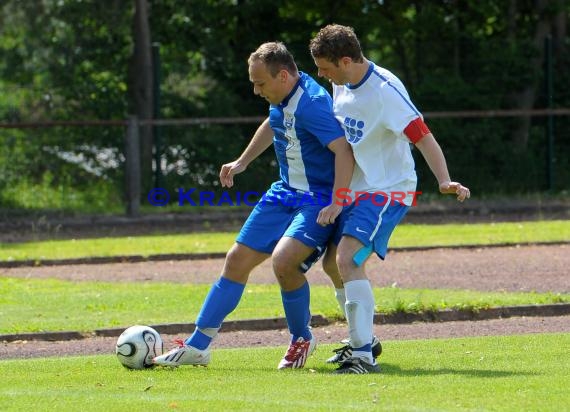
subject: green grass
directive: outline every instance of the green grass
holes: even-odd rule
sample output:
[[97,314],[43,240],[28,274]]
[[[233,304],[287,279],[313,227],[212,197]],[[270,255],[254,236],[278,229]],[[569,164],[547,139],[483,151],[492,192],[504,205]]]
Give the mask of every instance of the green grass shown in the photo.
[[11,411],[32,409],[70,411],[169,410],[216,411],[273,411],[307,410],[316,411],[347,410],[425,411],[568,411],[569,364],[567,351],[570,346],[570,334],[538,334],[517,336],[403,341],[384,341],[384,354],[380,358],[383,372],[377,375],[345,376],[330,374],[334,367],[324,363],[333,346],[323,344],[309,360],[304,370],[277,371],[275,366],[285,347],[215,350],[209,368],[182,367],[177,369],[162,368],[140,371],[128,371],[120,366],[114,355],[0,361],[0,399],[3,410]]
[[[51,279],[46,280],[11,278],[0,278],[0,334],[28,332],[74,330],[84,331],[112,327],[124,327],[134,324],[150,324],[194,322],[210,285],[159,283],[75,282]],[[434,290],[387,288],[374,288],[377,312],[390,313],[398,311],[413,312],[451,308],[478,309],[497,306],[570,302],[570,294],[483,292],[459,290]],[[226,320],[284,317],[278,285],[259,285],[249,284],[237,309]],[[330,318],[341,317],[332,287],[314,285],[311,289],[312,313]]]
[[570,220],[559,220],[557,221],[539,221],[517,222],[475,224],[421,225],[406,224],[397,226],[391,238],[390,247],[430,246],[475,245],[510,244],[540,242],[570,241]]
[[119,214],[124,212],[124,206],[122,202],[122,194],[111,181],[94,177],[90,183],[83,189],[72,188],[71,177],[67,175],[57,178],[58,184],[53,184],[56,179],[49,171],[43,174],[41,182],[35,183],[20,179],[4,187],[0,194],[0,204],[12,205],[13,209],[24,210],[30,212],[35,210],[62,211],[71,211],[76,210],[85,213],[92,213]]
[[[236,233],[194,233],[182,235],[165,235],[74,240],[61,240],[20,243],[0,243],[0,261],[21,260],[37,260],[75,258],[99,256],[151,255],[177,253],[201,253],[226,252],[235,240]],[[570,241],[570,221],[535,221],[529,222],[477,224],[422,225],[403,224],[397,227],[390,241],[390,248],[404,247],[433,246],[510,244],[538,242]]]

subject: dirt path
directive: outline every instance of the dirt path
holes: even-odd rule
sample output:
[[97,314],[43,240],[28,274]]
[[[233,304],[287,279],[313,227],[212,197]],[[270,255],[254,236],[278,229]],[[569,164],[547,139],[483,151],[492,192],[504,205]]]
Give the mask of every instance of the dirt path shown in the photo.
[[[489,291],[529,291],[563,293],[570,293],[570,244],[550,246],[495,247],[471,249],[437,249],[425,251],[406,252],[400,251],[391,252],[384,262],[374,259],[367,265],[375,286],[386,286],[395,285],[402,287],[467,289]],[[0,276],[42,278],[57,278],[78,281],[95,280],[108,281],[177,282],[210,283],[217,278],[223,261],[219,259],[206,260],[153,262],[121,264],[61,266],[0,269]],[[375,325],[375,333],[384,341],[406,339],[458,337],[467,336],[562,332],[570,333],[570,316],[556,317],[533,317],[467,322],[421,323],[406,325]],[[43,342],[37,341],[0,343],[0,359],[108,353],[113,353],[116,338],[102,338],[98,337],[66,342]],[[283,330],[261,331],[225,332],[220,335],[214,347],[259,346],[285,345],[288,340],[287,331]],[[347,336],[346,325],[342,323],[314,329],[320,343],[335,343]],[[275,283],[269,262],[265,262],[252,273],[249,282],[262,283]],[[310,271],[309,279],[312,284],[331,284],[319,265]],[[173,336],[164,336],[165,346],[169,348]],[[329,353],[317,356],[329,357]],[[179,321],[194,321],[187,318]]]
[[[438,249],[411,252],[391,251],[384,262],[374,256],[368,263],[367,270],[374,285],[378,287],[394,285],[405,288],[435,288],[466,289],[488,291],[528,291],[569,293],[570,289],[570,244],[545,246],[490,247],[471,249]],[[212,283],[218,276],[223,263],[222,259],[149,262],[93,265],[54,266],[0,269],[0,275],[14,277],[57,278],[75,281],[123,281]],[[275,283],[269,259],[253,271],[249,278],[251,283]],[[330,284],[319,263],[307,274],[311,284]]]
[[[570,316],[561,317],[521,317],[470,322],[418,323],[402,325],[375,325],[375,334],[385,342],[396,340],[421,339],[452,338],[471,336],[483,336],[559,332],[570,333]],[[0,343],[0,359],[44,357],[51,356],[71,356],[114,353],[115,338],[96,337],[82,340],[50,342],[40,341],[23,341],[8,343]],[[212,348],[285,346],[289,339],[288,330],[281,330],[228,332],[220,333]],[[315,328],[312,330],[320,344],[336,343],[347,337],[347,328],[345,323],[339,323],[328,326]],[[170,348],[175,337],[170,335],[163,335],[165,349]],[[316,356],[324,360],[330,356],[329,352],[318,350]]]

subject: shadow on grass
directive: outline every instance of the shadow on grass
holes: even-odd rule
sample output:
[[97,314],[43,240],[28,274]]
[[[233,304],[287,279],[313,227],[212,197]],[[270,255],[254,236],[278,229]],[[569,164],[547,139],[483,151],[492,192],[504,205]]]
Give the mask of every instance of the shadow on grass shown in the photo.
[[[404,369],[397,365],[380,362],[381,373],[377,375],[410,377],[427,376],[452,375],[470,376],[476,378],[499,378],[519,376],[536,376],[541,375],[534,372],[500,370],[480,369],[475,368],[471,369],[451,368],[439,368],[435,367],[430,369],[419,367],[411,369]],[[333,374],[334,368],[323,366],[308,368],[318,373],[329,374]]]

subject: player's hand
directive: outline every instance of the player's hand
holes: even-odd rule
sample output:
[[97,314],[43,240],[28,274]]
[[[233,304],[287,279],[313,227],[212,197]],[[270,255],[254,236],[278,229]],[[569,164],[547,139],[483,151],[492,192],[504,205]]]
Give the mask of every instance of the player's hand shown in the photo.
[[447,181],[440,184],[439,187],[440,193],[445,194],[456,194],[458,201],[462,202],[470,197],[470,189],[462,185],[458,182]]
[[247,168],[238,161],[240,160],[235,160],[235,161],[222,165],[219,175],[219,177],[222,187],[226,187],[230,188],[234,185],[233,176],[244,171]]
[[326,226],[330,224],[333,224],[341,212],[343,207],[336,203],[332,203],[321,210],[317,218],[317,223],[322,226]]

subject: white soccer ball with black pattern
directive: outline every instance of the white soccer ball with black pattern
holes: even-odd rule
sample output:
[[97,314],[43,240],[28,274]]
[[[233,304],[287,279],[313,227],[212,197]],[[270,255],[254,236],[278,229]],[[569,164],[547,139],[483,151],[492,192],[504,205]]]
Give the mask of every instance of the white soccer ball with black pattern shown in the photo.
[[148,326],[138,325],[127,328],[119,337],[116,344],[116,354],[121,364],[128,369],[143,369],[155,366],[152,361],[154,357],[161,355],[163,352],[163,342],[159,333],[154,329]]

